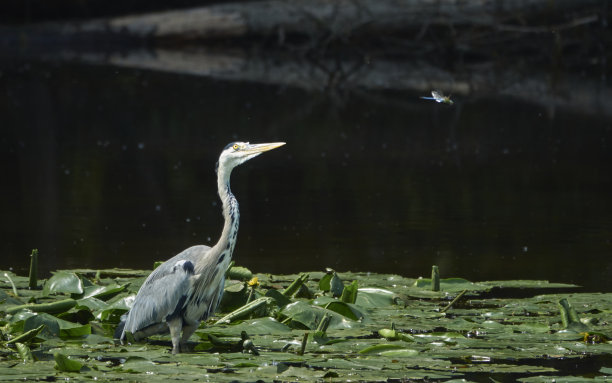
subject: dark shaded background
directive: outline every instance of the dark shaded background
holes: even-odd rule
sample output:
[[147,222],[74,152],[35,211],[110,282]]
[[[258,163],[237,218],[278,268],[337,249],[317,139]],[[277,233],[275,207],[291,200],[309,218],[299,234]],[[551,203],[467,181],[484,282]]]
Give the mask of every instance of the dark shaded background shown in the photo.
[[[440,266],[442,277],[459,276],[474,280],[513,279],[544,279],[581,284],[592,290],[610,291],[612,236],[612,121],[609,113],[548,107],[515,97],[486,94],[455,95],[453,107],[419,99],[423,92],[361,89],[302,90],[292,87],[84,63],[78,60],[23,57],[3,56],[0,68],[0,168],[2,180],[0,211],[2,268],[26,273],[31,248],[40,249],[42,273],[61,268],[151,267],[154,261],[166,259],[190,245],[216,242],[222,225],[213,166],[222,147],[234,139],[254,142],[287,141],[287,146],[261,156],[235,170],[231,185],[241,205],[241,228],[234,259],[257,272],[288,273],[331,267],[340,270],[396,273],[413,277],[429,275],[433,263]],[[608,90],[607,66],[557,59],[523,71],[543,73],[550,78],[583,75]],[[434,52],[437,61],[451,69],[458,63],[449,51],[441,56]],[[542,39],[542,51],[554,52],[551,39]],[[588,51],[598,51],[594,42]]]

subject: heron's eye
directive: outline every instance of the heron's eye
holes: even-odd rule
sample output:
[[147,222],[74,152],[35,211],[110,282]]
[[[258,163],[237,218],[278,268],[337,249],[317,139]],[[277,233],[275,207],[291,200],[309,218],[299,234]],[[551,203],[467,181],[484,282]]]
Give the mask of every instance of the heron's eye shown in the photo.
[[234,150],[238,150],[239,149],[239,145],[238,144],[234,144],[233,147]]

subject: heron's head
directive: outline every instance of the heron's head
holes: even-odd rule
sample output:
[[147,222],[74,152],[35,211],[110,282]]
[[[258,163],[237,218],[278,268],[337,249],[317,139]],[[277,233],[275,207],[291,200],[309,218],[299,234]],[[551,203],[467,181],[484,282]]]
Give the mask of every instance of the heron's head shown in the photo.
[[267,143],[259,144],[251,144],[247,142],[232,142],[225,147],[221,154],[217,163],[217,171],[221,168],[226,170],[230,170],[239,165],[259,155],[264,152],[277,148],[285,144],[284,142]]

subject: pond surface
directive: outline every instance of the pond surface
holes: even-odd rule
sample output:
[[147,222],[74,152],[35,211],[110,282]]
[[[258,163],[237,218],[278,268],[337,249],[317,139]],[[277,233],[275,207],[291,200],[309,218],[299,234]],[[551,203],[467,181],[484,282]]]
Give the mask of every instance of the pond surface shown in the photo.
[[234,170],[231,187],[241,206],[241,225],[234,260],[256,272],[290,273],[325,269],[396,273],[411,277],[430,276],[431,264],[439,265],[442,277],[460,276],[471,280],[540,279],[578,284],[601,291],[611,291],[609,276],[612,272],[612,120],[608,114],[549,109],[513,98],[456,97],[453,107],[423,100],[415,92],[366,91],[358,92],[307,91],[280,85],[218,80],[200,76],[77,63],[29,61],[2,65],[0,75],[0,165],[2,180],[0,212],[2,268],[26,273],[31,248],[40,249],[42,271],[70,268],[151,268],[155,260],[164,260],[194,244],[214,244],[222,226],[214,169],[217,156],[227,143],[236,140],[256,142],[285,141],[288,145],[259,157]]

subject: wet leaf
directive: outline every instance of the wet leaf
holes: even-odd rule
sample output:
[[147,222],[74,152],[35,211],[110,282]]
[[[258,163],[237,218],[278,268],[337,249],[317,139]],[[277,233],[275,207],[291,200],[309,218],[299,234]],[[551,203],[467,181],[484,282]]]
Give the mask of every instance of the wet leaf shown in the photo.
[[[451,292],[459,292],[463,290],[469,290],[467,291],[476,290],[485,290],[489,288],[489,287],[482,285],[466,280],[462,278],[446,278],[444,279],[440,279],[440,291]],[[431,289],[432,283],[430,278],[418,278],[414,283],[414,287],[425,289]]]
[[355,302],[354,303],[358,306],[364,308],[375,308],[393,305],[394,303],[394,299],[397,295],[391,291],[383,289],[377,288],[360,288],[359,293]]
[[75,360],[71,359],[64,355],[60,353],[54,353],[54,359],[56,363],[55,367],[58,371],[67,372],[79,372],[83,368],[83,364]]
[[407,349],[403,348],[404,349],[391,350],[379,352],[381,356],[390,357],[413,357],[419,355],[419,351],[411,349]]
[[320,290],[324,292],[326,292],[330,291],[331,287],[331,280],[334,274],[334,272],[328,272],[321,278],[318,285]]
[[370,346],[360,350],[359,351],[360,354],[379,354],[383,352],[402,350],[406,349],[405,345],[393,343],[388,343],[384,344],[378,344]]
[[92,312],[109,308],[109,304],[99,299],[92,297],[88,297],[90,298],[79,299],[75,307],[77,309],[86,309]]
[[334,272],[331,278],[330,283],[330,293],[331,291],[333,297],[340,297],[344,288],[344,286],[343,282],[337,274],[338,273]]
[[34,303],[16,306],[12,306],[5,309],[7,313],[14,313],[20,310],[24,310],[24,309],[35,312],[59,313],[64,312],[69,310],[76,305],[76,301],[72,299],[65,299],[58,301],[38,304],[34,304]]
[[300,329],[308,329],[312,330],[316,329],[320,320],[326,314],[330,315],[331,317],[329,328],[350,328],[358,324],[358,322],[350,321],[351,323],[335,312],[320,307],[309,305],[307,302],[299,301],[290,304],[281,310],[279,314],[288,321],[289,327]]
[[249,290],[244,282],[232,281],[227,281],[219,308],[219,311],[225,312],[232,311],[246,304],[249,296]]
[[335,312],[343,316],[352,320],[360,320],[364,318],[365,314],[360,311],[356,306],[345,302],[339,301],[333,301],[325,305],[324,308]]
[[231,279],[243,281],[247,281],[253,278],[253,273],[248,269],[244,267],[238,266],[232,266],[228,271],[226,277],[229,279]]
[[402,333],[397,331],[393,329],[382,329],[378,331],[379,335],[383,337],[388,340],[400,340],[410,342],[414,341],[414,337],[408,334]]
[[251,315],[256,316],[263,316],[267,314],[270,308],[274,301],[272,298],[266,297],[261,297],[233,311],[217,321],[216,324],[227,323],[240,319],[242,319]]
[[281,308],[285,307],[287,304],[291,303],[291,299],[290,299],[283,294],[277,290],[273,289],[271,289],[266,292],[265,297],[270,297],[274,299],[278,307]]
[[97,310],[94,314],[97,319],[103,322],[115,323],[119,323],[121,315],[125,314],[130,309],[134,299],[136,295],[130,295],[132,296],[125,297],[115,301],[107,306],[105,309]]
[[33,362],[34,358],[30,349],[28,346],[22,343],[17,342],[15,345],[21,359],[25,362]]
[[11,344],[22,343],[26,344],[32,340],[43,330],[44,326],[45,325],[41,325],[38,327],[25,332],[22,334],[6,341],[6,344]]
[[340,299],[341,301],[346,303],[353,304],[355,303],[358,296],[358,285],[357,281],[353,281],[350,285],[346,286],[343,290]]
[[76,274],[71,272],[60,271],[55,273],[51,278],[46,281],[43,288],[43,295],[48,295],[54,293],[81,294],[83,293],[83,285],[81,280]]
[[126,285],[121,286],[116,284],[102,286],[94,285],[84,287],[82,294],[75,294],[72,298],[80,299],[84,299],[92,297],[101,300],[105,301],[111,298],[126,289]]

